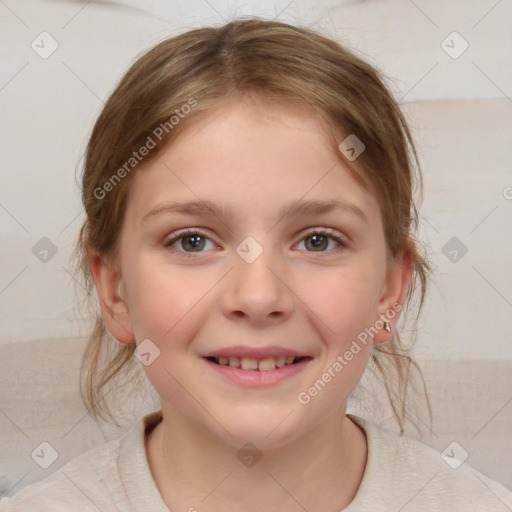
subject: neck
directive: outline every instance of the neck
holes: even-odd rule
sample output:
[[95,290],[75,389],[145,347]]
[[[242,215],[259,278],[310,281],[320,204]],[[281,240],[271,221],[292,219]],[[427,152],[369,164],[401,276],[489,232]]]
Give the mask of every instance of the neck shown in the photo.
[[265,510],[283,512],[304,509],[310,512],[343,509],[353,500],[361,481],[366,463],[367,447],[364,433],[346,416],[344,407],[331,415],[321,424],[310,430],[306,435],[283,446],[261,453],[261,458],[254,463],[250,458],[244,463],[237,457],[240,453],[238,448],[228,444],[210,433],[190,423],[171,409],[163,409],[163,419],[147,437],[147,453],[152,475],[165,503],[170,510],[198,510],[206,512],[224,511],[228,508],[242,509],[248,512]]

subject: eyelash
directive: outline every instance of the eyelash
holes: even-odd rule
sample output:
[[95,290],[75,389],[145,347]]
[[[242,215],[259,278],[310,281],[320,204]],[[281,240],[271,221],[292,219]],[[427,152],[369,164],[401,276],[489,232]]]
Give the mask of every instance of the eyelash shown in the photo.
[[[173,237],[164,242],[164,247],[172,250],[188,257],[196,257],[204,251],[194,252],[189,252],[175,249],[172,246],[175,242],[185,237],[195,235],[199,235],[209,240],[210,240],[209,236],[203,230],[196,228],[191,228],[179,232]],[[305,251],[308,252],[331,253],[348,248],[349,246],[345,238],[338,235],[332,230],[328,228],[309,228],[300,241],[302,241],[315,234],[320,234],[325,235],[338,243],[338,247],[329,251]]]

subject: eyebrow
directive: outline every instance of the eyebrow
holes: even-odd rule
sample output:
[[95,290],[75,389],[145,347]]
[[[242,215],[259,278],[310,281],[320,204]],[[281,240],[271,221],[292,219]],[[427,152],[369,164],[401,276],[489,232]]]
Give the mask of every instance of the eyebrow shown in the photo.
[[[335,211],[340,211],[351,214],[358,217],[363,221],[368,222],[367,216],[357,205],[340,200],[327,201],[315,200],[298,200],[287,204],[279,211],[278,218],[281,220],[296,216],[302,216],[314,214],[326,214]],[[228,205],[215,203],[207,200],[200,201],[172,202],[166,202],[156,206],[142,218],[143,222],[153,217],[168,213],[179,213],[187,215],[206,216],[213,214],[220,219],[231,220],[235,218],[236,214]]]

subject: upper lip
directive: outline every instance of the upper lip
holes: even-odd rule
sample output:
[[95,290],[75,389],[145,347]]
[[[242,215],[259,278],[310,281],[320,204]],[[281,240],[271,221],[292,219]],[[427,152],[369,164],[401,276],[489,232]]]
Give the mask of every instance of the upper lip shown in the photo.
[[241,358],[244,357],[256,359],[276,358],[280,356],[290,357],[288,356],[299,357],[311,357],[306,354],[294,349],[289,349],[276,346],[258,347],[252,347],[239,345],[237,346],[232,346],[227,348],[214,350],[207,353],[202,357],[237,357]]

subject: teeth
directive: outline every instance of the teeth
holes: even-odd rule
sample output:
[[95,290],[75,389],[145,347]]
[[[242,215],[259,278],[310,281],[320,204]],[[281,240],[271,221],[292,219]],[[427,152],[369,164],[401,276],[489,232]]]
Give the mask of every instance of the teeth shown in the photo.
[[229,360],[229,366],[232,367],[239,368],[240,366],[240,362],[239,358],[235,357],[230,357]]
[[276,360],[273,358],[268,358],[260,361],[259,362],[258,367],[260,371],[267,371],[274,370],[276,366]]
[[245,357],[240,358],[236,357],[231,357],[227,358],[221,356],[215,359],[219,365],[228,366],[235,368],[241,368],[244,370],[251,370],[270,371],[284,366],[284,365],[292,365],[296,358],[293,356],[280,356],[276,358],[269,358],[258,360],[253,358]]
[[286,361],[286,357],[284,356],[279,356],[276,360],[276,367],[281,367],[285,365]]
[[258,367],[258,361],[255,359],[244,357],[241,360],[241,368],[244,370],[256,370]]

